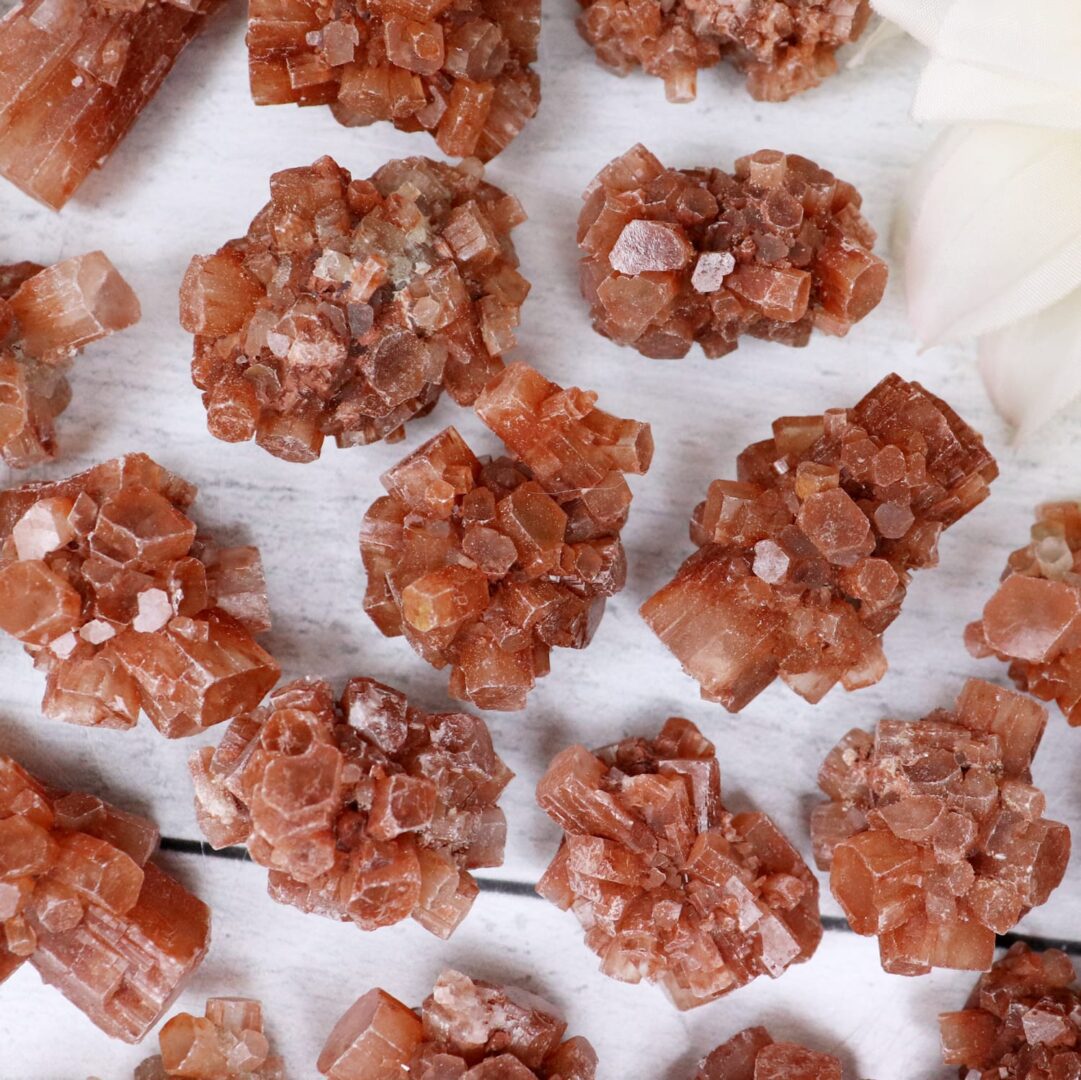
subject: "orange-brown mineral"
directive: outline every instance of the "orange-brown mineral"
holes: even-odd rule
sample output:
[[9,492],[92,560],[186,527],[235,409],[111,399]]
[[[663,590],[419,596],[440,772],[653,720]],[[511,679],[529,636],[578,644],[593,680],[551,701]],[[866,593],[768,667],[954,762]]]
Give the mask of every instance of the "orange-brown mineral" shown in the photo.
[[93,170],[105,162],[157,91],[182,50],[203,28],[207,15],[221,4],[219,0],[23,0],[0,21],[0,174],[52,209],[60,209]]
[[270,177],[271,200],[256,216],[245,237],[227,242],[215,255],[193,258],[180,291],[181,323],[196,336],[192,378],[203,393],[210,433],[229,443],[253,439],[274,456],[306,463],[318,458],[326,435],[343,448],[401,436],[404,422],[431,410],[444,387],[458,404],[472,404],[488,379],[502,367],[501,354],[514,344],[513,331],[530,284],[521,276],[510,232],[526,218],[518,200],[483,180],[480,170],[417,158],[389,161],[368,180],[356,180],[327,156],[308,167],[285,170]]
[[[101,251],[65,260],[47,268],[28,262],[0,267],[0,458],[13,468],[25,468],[57,457],[55,419],[70,403],[71,390],[65,374],[77,353],[85,346],[131,326],[140,319],[140,306],[132,289]],[[5,76],[0,69],[0,85]]]
[[901,975],[923,975],[935,967],[984,971],[992,966],[996,934],[1007,934],[1029,910],[1046,902],[1063,877],[1070,852],[1070,829],[1044,817],[1046,796],[1031,783],[1030,767],[1046,724],[1046,710],[1025,695],[974,679],[967,682],[953,710],[938,709],[919,721],[881,720],[872,734],[858,728],[849,732],[826,758],[817,779],[830,800],[812,812],[812,839],[819,868],[829,869],[831,890],[856,934],[877,936],[884,970]]
[[697,71],[727,60],[746,76],[746,90],[757,100],[780,102],[815,86],[837,71],[836,50],[860,37],[872,13],[868,0],[631,0],[580,0],[583,9],[578,18],[579,33],[595,48],[599,62],[623,76],[638,67],[664,81],[667,100],[678,103],[692,101],[696,95]]
[[357,127],[387,120],[404,132],[430,132],[441,150],[450,157],[489,160],[505,148],[538,110],[541,80],[531,67],[537,57],[541,0],[341,0],[333,4],[323,0],[250,0],[248,37],[251,92],[257,105],[296,103],[303,106],[327,104],[340,124]]
[[187,514],[197,489],[140,453],[109,461],[62,482],[30,484],[0,493],[0,629],[19,639],[47,677],[42,711],[51,718],[89,727],[131,728],[142,710],[167,738],[188,736],[253,708],[278,679],[279,666],[252,636],[269,628],[270,618],[260,556],[255,547],[214,547]]
[[766,149],[737,161],[734,175],[717,169],[669,170],[640,143],[607,165],[587,188],[579,217],[580,283],[597,332],[650,358],[680,358],[698,341],[710,359],[733,352],[743,334],[791,346],[806,346],[814,330],[841,337],[879,304],[889,275],[886,263],[872,252],[876,234],[860,212],[861,198],[855,188],[805,158]]
[[537,787],[538,804],[566,832],[560,848],[536,890],[563,910],[571,910],[585,929],[586,944],[601,957],[601,971],[623,982],[658,982],[680,1009],[689,1009],[725,995],[764,974],[777,978],[791,965],[811,958],[821,939],[817,882],[798,852],[766,815],[756,812],[733,814],[724,807],[715,748],[688,719],[670,718],[654,739],[629,738],[593,753],[578,744],[559,752]]
[[419,1010],[411,1009],[381,989],[372,989],[357,1000],[335,1025],[318,1059],[318,1070],[329,1080],[396,1080],[399,1076],[425,1080],[594,1080],[598,1058],[587,1040],[579,1036],[564,1039],[567,1025],[556,1007],[527,991],[474,980],[456,971],[447,969],[440,975],[430,995]]
[[700,1062],[693,1080],[842,1080],[842,1066],[837,1057],[788,1042],[775,1042],[765,1027],[757,1026],[743,1030],[716,1048]]
[[699,550],[684,562],[673,580],[643,604],[641,615],[701,687],[702,696],[737,712],[778,677],[809,702],[816,703],[839,681],[848,691],[876,683],[887,669],[880,637],[900,612],[912,571],[937,564],[939,535],[982,501],[999,470],[982,439],[947,404],[916,383],[891,374],[851,409],[829,409],[823,416],[783,417],[773,423],[773,438],[748,446],[738,458],[736,480],[715,480],[692,516],[691,537]]
[[645,473],[653,455],[649,425],[616,417],[595,407],[595,393],[558,387],[524,363],[512,363],[488,385],[475,403],[479,414],[516,456],[478,459],[453,427],[446,429],[385,473],[381,480],[388,493],[370,506],[361,528],[360,546],[368,577],[364,608],[384,635],[404,635],[417,652],[437,668],[450,667],[450,693],[483,709],[523,709],[528,691],[548,671],[550,650],[555,647],[585,648],[599,624],[606,598],[624,587],[627,561],[619,538],[632,498],[624,475]]
[[117,809],[90,794],[66,793],[45,787],[8,756],[0,757],[0,983],[26,961],[110,1036],[137,1043],[157,1023],[205,956],[210,941],[210,912],[206,905],[148,860],[158,846],[158,831],[151,821]]
[[448,938],[471,908],[479,889],[469,870],[502,864],[507,822],[496,801],[513,775],[495,752],[485,721],[466,713],[429,714],[411,705],[402,693],[367,678],[353,678],[337,702],[328,683],[302,679],[277,689],[264,707],[234,720],[217,748],[203,748],[190,758],[198,822],[214,847],[245,843],[254,861],[270,869],[268,891],[275,900],[370,931],[411,917],[436,936]]

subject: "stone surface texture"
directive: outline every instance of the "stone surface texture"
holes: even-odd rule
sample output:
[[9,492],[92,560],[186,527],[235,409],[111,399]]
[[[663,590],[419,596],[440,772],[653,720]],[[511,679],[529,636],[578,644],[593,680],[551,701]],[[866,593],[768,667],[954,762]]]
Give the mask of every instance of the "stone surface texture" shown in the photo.
[[748,446],[738,458],[737,480],[715,480],[692,516],[691,537],[699,550],[684,562],[674,578],[642,606],[643,617],[701,688],[702,696],[737,712],[777,677],[808,701],[816,703],[839,681],[848,691],[876,683],[888,669],[880,638],[900,612],[912,571],[937,564],[939,535],[984,500],[998,469],[982,438],[947,405],[920,385],[891,374],[851,409],[831,409],[821,416],[783,417],[773,423],[773,438]]
[[541,82],[531,66],[537,57],[541,0],[373,0],[342,0],[333,4],[318,0],[253,0],[249,7],[249,67],[252,95],[257,105],[296,103],[303,106],[327,104],[340,124],[359,127],[386,120],[404,132],[430,132],[441,150],[450,157],[489,160],[506,147],[538,110]]
[[210,940],[210,913],[206,905],[148,860],[158,845],[158,831],[150,821],[118,809],[89,794],[63,792],[47,788],[5,754],[0,763],[0,982],[26,961],[110,1036],[136,1043],[155,1025],[205,956]]
[[215,547],[187,514],[197,489],[140,453],[107,462],[58,483],[34,483],[0,493],[0,629],[21,641],[47,679],[42,709],[49,718],[89,727],[131,728],[142,710],[168,738],[188,736],[253,708],[277,680],[280,668],[252,636],[269,628],[270,616],[259,551],[253,547]]
[[817,882],[798,852],[765,814],[754,812],[733,814],[724,807],[715,748],[689,720],[670,718],[655,739],[629,738],[594,753],[577,744],[558,754],[536,788],[539,806],[565,831],[563,842],[536,890],[561,909],[572,911],[584,928],[586,944],[601,957],[601,971],[624,982],[657,981],[680,1009],[690,1009],[729,993],[764,974],[777,978],[791,965],[811,958],[821,939]]
[[838,1058],[791,1042],[775,1042],[766,1027],[756,1026],[742,1031],[714,1049],[699,1065],[693,1080],[842,1080],[842,1067]]
[[428,714],[410,705],[402,693],[367,678],[353,678],[337,702],[328,683],[308,678],[278,688],[264,707],[234,720],[217,748],[205,747],[190,758],[198,821],[214,848],[245,843],[254,861],[270,869],[268,891],[275,900],[370,931],[411,917],[436,936],[447,939],[469,911],[479,890],[469,870],[501,865],[506,837],[506,818],[496,802],[513,775],[495,752],[485,721],[467,713]]
[[454,166],[420,157],[390,161],[367,180],[356,180],[327,156],[310,166],[285,170],[270,177],[271,201],[258,213],[245,236],[191,262],[180,292],[181,323],[195,338],[192,379],[203,392],[210,433],[230,443],[253,439],[268,452],[288,461],[308,462],[318,458],[326,435],[343,447],[402,437],[404,422],[431,410],[444,387],[458,404],[472,404],[487,381],[502,367],[501,354],[511,346],[529,284],[520,273],[510,231],[526,218],[519,201],[486,181],[475,162]]
[[59,211],[91,172],[106,161],[161,85],[182,50],[203,27],[207,17],[222,0],[22,0],[0,20],[0,173],[30,196]]
[[320,1072],[331,1080],[398,1080],[401,1076],[423,1080],[594,1080],[598,1058],[587,1040],[579,1036],[564,1038],[567,1024],[555,1007],[528,991],[474,980],[455,970],[445,970],[438,978],[432,992],[419,1010],[413,1010],[381,989],[373,989],[359,998],[335,1025],[317,1061]]
[[384,635],[404,635],[416,651],[437,668],[450,667],[450,695],[487,709],[520,710],[537,678],[548,672],[550,650],[555,647],[585,648],[600,622],[606,598],[624,587],[627,561],[619,537],[632,497],[625,475],[646,473],[652,458],[652,438],[648,424],[618,418],[597,408],[595,393],[559,387],[520,361],[497,374],[476,400],[477,412],[515,456],[478,459],[453,427],[446,429],[385,473],[381,480],[388,493],[370,506],[361,528],[360,546],[368,577],[364,608]]
[[57,456],[56,417],[65,410],[72,397],[66,374],[74,357],[85,346],[131,326],[140,319],[140,306],[132,289],[101,251],[62,261],[48,268],[29,262],[0,266],[0,458],[13,468],[25,468],[52,460]]
[[1063,877],[1070,852],[1070,828],[1045,817],[1046,796],[1031,783],[1030,767],[1046,725],[1046,710],[1028,696],[975,679],[967,681],[953,710],[938,709],[919,721],[881,720],[872,734],[859,728],[849,732],[828,755],[819,773],[819,785],[830,799],[813,810],[811,828],[817,865],[830,871],[830,887],[855,933],[878,936],[882,968],[898,975],[921,975],[936,967],[985,971],[992,966],[996,934],[1007,934],[1029,910],[1046,902]]
[[682,358],[697,341],[710,359],[733,352],[743,334],[791,346],[806,346],[815,330],[840,337],[878,305],[884,293],[889,268],[872,250],[877,234],[860,212],[862,199],[856,189],[805,158],[766,149],[738,160],[732,175],[719,169],[669,169],[640,143],[604,167],[584,193],[578,226],[581,286],[597,332],[650,358]]

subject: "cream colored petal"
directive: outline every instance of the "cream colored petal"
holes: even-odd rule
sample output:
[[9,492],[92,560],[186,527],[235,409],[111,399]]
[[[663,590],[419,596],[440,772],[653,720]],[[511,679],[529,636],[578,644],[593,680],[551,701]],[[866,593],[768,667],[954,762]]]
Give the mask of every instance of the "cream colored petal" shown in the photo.
[[926,45],[931,46],[935,43],[954,0],[872,0],[872,7],[878,14],[895,23],[908,33]]

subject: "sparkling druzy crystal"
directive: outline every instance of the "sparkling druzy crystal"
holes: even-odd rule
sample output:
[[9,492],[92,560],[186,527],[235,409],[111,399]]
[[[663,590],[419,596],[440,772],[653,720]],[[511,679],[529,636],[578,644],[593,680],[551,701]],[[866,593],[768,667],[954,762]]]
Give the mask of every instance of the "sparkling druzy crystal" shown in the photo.
[[564,1038],[567,1025],[557,1008],[528,991],[474,980],[453,969],[442,972],[420,1010],[411,1009],[378,987],[361,996],[335,1025],[317,1061],[320,1072],[331,1080],[396,1080],[407,1077],[429,1080],[594,1080],[598,1057],[587,1040],[579,1036]]
[[860,37],[872,12],[868,0],[581,0],[583,9],[577,22],[581,34],[595,49],[599,61],[623,76],[638,67],[664,80],[667,99],[675,103],[691,101],[696,97],[697,71],[727,60],[746,76],[747,91],[757,100],[782,101],[817,85],[837,71],[836,50]]
[[158,845],[158,831],[150,821],[117,809],[88,794],[62,792],[45,787],[8,756],[0,758],[0,982],[28,961],[47,984],[54,985],[108,1035],[136,1043],[162,1016],[206,954],[210,937],[210,909],[148,860]]
[[271,625],[259,552],[255,547],[215,547],[186,515],[197,489],[142,454],[130,454],[57,483],[35,483],[0,493],[0,629],[19,639],[47,677],[42,710],[48,717],[90,727],[131,728],[142,710],[166,737],[188,736],[253,708],[276,681],[280,668],[252,637]]
[[878,936],[883,969],[893,973],[918,976],[936,967],[987,971],[992,965],[996,934],[1007,934],[1030,909],[1044,903],[1063,878],[1070,851],[1069,827],[1044,817],[1046,796],[1031,783],[1030,767],[1046,724],[1046,710],[1028,696],[975,679],[967,681],[953,711],[938,709],[919,721],[881,720],[873,733],[852,729],[828,755],[818,775],[819,784],[830,800],[815,808],[810,826],[818,867],[830,870],[830,887],[855,933]]
[[26,262],[0,267],[0,458],[13,468],[23,468],[54,459],[57,453],[55,419],[70,403],[71,390],[65,374],[79,349],[136,323],[141,315],[138,300],[126,281],[102,252],[96,251],[46,267]]
[[410,705],[404,694],[367,678],[353,678],[337,702],[328,683],[308,678],[280,687],[262,708],[234,720],[217,748],[204,747],[190,759],[198,821],[213,847],[245,843],[254,861],[270,869],[268,889],[274,900],[371,930],[411,917],[441,939],[449,937],[470,909],[479,890],[469,870],[501,865],[506,835],[506,820],[496,801],[513,775],[494,750],[485,721],[467,713],[428,714]]
[[250,0],[248,37],[251,90],[256,104],[329,105],[336,120],[349,127],[389,121],[402,131],[431,133],[440,149],[450,157],[490,160],[512,141],[536,112],[540,99],[540,79],[530,66],[536,60],[540,21],[540,0],[373,0]]
[[842,1080],[842,1068],[839,1059],[834,1056],[812,1050],[798,1044],[786,1042],[775,1042],[766,1027],[756,1026],[742,1031],[714,1049],[699,1065],[693,1080]]
[[181,51],[202,28],[208,15],[222,0],[22,0],[0,22],[0,174],[52,209],[60,209],[93,170],[103,164],[156,93]]
[[964,1010],[939,1014],[943,1061],[948,1065],[960,1066],[959,1075],[963,1080],[1067,1080],[1081,1076],[1081,994],[1070,957],[1054,948],[1038,953],[1019,941],[976,984]]
[[401,436],[404,422],[431,409],[444,386],[458,404],[472,404],[489,378],[502,367],[501,354],[514,344],[513,330],[530,286],[518,271],[511,230],[526,218],[519,201],[482,179],[482,170],[416,158],[389,161],[368,180],[356,180],[327,156],[306,167],[285,170],[270,177],[271,200],[255,218],[245,237],[227,242],[215,255],[194,257],[180,289],[181,323],[196,336],[192,378],[203,393],[210,433],[230,443],[252,439],[275,456],[304,463],[316,459],[328,434],[343,448]]
[[814,329],[841,337],[881,301],[888,275],[886,263],[872,253],[876,233],[860,213],[861,198],[855,188],[805,158],[766,149],[737,161],[733,175],[717,169],[669,170],[640,143],[607,165],[587,188],[579,217],[580,281],[597,332],[653,358],[679,358],[698,341],[708,357],[717,358],[734,350],[743,334],[792,346],[806,346]]
[[715,748],[688,719],[669,718],[655,739],[630,738],[593,753],[577,744],[558,754],[537,787],[538,803],[566,833],[560,848],[536,890],[563,910],[572,910],[585,930],[586,944],[600,956],[603,973],[634,984],[644,979],[659,983],[679,1008],[689,1009],[729,993],[763,974],[776,978],[791,965],[811,958],[821,938],[817,882],[798,852],[762,812],[731,813],[723,806]]
[[607,597],[623,588],[627,564],[619,535],[632,498],[624,473],[645,473],[652,458],[652,439],[648,424],[620,419],[595,407],[596,395],[576,388],[562,389],[525,364],[514,362],[493,379],[476,401],[477,412],[516,456],[478,459],[454,428],[448,428],[385,473],[381,480],[388,493],[370,506],[361,528],[360,546],[368,577],[364,608],[384,635],[403,635],[421,656],[438,668],[450,666],[450,694],[486,709],[520,710],[537,678],[547,673],[552,647],[585,648],[599,623]]
[[848,691],[878,682],[887,668],[880,637],[900,611],[912,570],[936,565],[939,535],[983,500],[998,468],[981,439],[947,404],[917,384],[891,374],[851,409],[832,409],[820,416],[783,417],[773,423],[773,438],[748,446],[738,458],[738,480],[715,480],[692,517],[691,538],[700,549],[684,562],[673,580],[642,605],[642,616],[700,685],[702,696],[737,712],[778,677],[809,702],[816,703],[839,681]]

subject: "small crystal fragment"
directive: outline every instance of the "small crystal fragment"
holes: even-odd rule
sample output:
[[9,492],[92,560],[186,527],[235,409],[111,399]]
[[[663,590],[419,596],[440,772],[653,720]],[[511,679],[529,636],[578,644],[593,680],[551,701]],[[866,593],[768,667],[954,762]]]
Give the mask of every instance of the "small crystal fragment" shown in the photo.
[[817,882],[797,851],[762,812],[730,813],[721,802],[720,775],[714,747],[687,719],[669,718],[655,739],[629,738],[593,753],[576,744],[558,754],[537,787],[538,804],[566,832],[560,848],[537,888],[541,896],[576,915],[586,932],[586,944],[601,957],[601,971],[625,982],[657,981],[680,1009],[689,1009],[725,995],[765,973],[776,979],[791,965],[811,958],[821,938]]
[[858,728],[848,733],[827,757],[819,773],[819,785],[831,800],[816,807],[810,827],[818,867],[830,870],[831,890],[857,934],[878,936],[883,969],[896,974],[920,975],[936,967],[985,971],[992,965],[996,934],[1007,934],[1028,911],[1046,902],[1063,877],[1070,852],[1070,829],[1044,817],[1045,795],[1031,783],[1030,767],[1045,727],[1046,711],[1029,697],[979,680],[968,680],[952,712],[939,708],[917,723],[883,719],[872,735]]
[[693,1080],[842,1080],[842,1068],[839,1059],[832,1055],[811,1050],[798,1044],[774,1041],[766,1028],[759,1026],[745,1029],[714,1049],[699,1065]]
[[870,391],[853,409],[833,409],[820,416],[782,417],[773,423],[773,438],[748,446],[738,458],[738,480],[715,480],[692,516],[691,538],[699,549],[641,609],[644,619],[700,685],[702,696],[736,713],[778,677],[807,701],[817,703],[838,681],[849,691],[877,683],[888,669],[880,638],[899,613],[912,571],[937,564],[938,536],[984,500],[998,469],[982,440],[947,404],[917,384],[891,374]]

